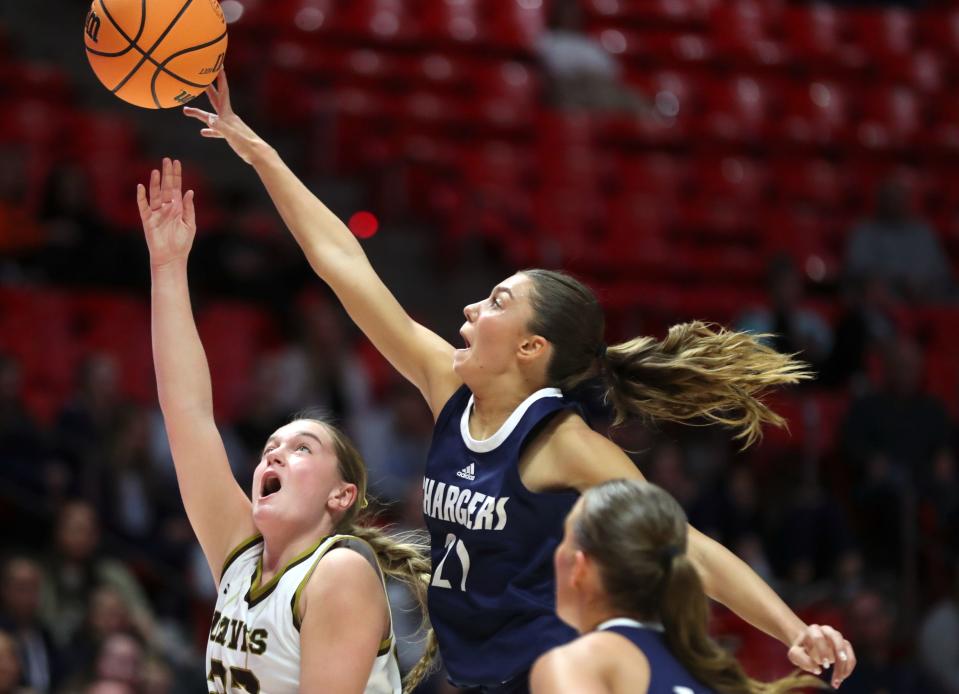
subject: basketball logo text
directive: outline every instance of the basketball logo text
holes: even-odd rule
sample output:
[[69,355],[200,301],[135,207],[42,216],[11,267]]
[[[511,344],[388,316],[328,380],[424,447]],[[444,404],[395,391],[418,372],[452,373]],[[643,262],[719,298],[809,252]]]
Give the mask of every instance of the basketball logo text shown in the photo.
[[85,32],[94,43],[98,42],[98,35],[100,30],[101,22],[99,18],[92,9],[88,13],[85,22]]
[[193,100],[197,96],[184,91],[182,89],[180,93],[173,97],[175,101],[181,104],[185,104]]
[[208,68],[203,68],[200,72],[200,74],[213,74],[219,72],[223,65],[225,56],[225,53],[221,52],[217,57],[215,63],[212,67]]

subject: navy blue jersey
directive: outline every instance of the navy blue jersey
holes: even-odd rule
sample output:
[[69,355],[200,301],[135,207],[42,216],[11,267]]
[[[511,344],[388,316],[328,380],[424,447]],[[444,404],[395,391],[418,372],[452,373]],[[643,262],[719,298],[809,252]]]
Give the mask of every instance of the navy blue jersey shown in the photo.
[[521,483],[518,466],[522,449],[556,413],[578,407],[553,388],[539,390],[524,401],[491,438],[480,441],[471,438],[467,421],[472,407],[472,393],[463,385],[447,402],[436,422],[423,485],[425,521],[431,537],[432,576],[429,591],[429,614],[438,638],[441,656],[453,682],[462,685],[497,685],[529,669],[540,654],[575,638],[575,632],[555,615],[555,585],[552,559],[554,550],[562,539],[563,521],[578,497],[578,492],[533,493]]
[[605,621],[597,627],[597,631],[613,632],[625,637],[637,647],[647,658],[650,669],[650,683],[646,694],[715,694],[715,690],[703,684],[690,673],[671,652],[666,642],[661,626],[657,624],[647,624],[625,618],[619,618]]

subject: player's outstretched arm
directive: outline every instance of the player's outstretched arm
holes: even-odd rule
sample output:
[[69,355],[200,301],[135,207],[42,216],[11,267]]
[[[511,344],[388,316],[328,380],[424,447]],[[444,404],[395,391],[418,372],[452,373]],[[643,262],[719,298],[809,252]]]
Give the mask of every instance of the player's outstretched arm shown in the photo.
[[140,183],[137,189],[137,200],[150,257],[152,285],[152,341],[159,402],[163,414],[182,499],[189,519],[217,582],[223,563],[231,549],[254,532],[250,502],[233,477],[222,441],[213,418],[212,389],[208,366],[192,313],[187,276],[187,261],[196,230],[192,191],[181,193],[181,163],[164,158],[161,171],[152,171],[148,189]]
[[201,131],[202,136],[225,139],[239,156],[256,170],[281,216],[305,254],[314,271],[331,287],[355,323],[399,372],[419,389],[436,416],[452,393],[460,384],[452,370],[453,347],[434,333],[412,320],[374,271],[358,241],[349,230],[288,168],[273,148],[260,138],[232,111],[225,73],[221,72],[216,83],[206,90],[215,114],[187,106],[183,112],[206,125]]

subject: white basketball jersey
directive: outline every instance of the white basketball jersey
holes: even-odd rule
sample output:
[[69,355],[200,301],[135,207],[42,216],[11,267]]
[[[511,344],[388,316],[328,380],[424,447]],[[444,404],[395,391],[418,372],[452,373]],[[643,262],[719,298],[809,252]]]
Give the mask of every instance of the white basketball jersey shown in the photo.
[[[382,579],[382,573],[373,550],[366,542],[350,535],[335,535],[323,539],[295,558],[266,584],[261,586],[263,540],[259,535],[244,542],[230,553],[224,565],[206,653],[208,688],[211,694],[294,694],[299,692],[301,654],[297,611],[300,595],[317,564],[327,552],[335,547],[349,547],[368,559]],[[390,617],[390,636],[382,642],[364,691],[368,694],[402,694],[402,684],[395,652],[392,622]]]

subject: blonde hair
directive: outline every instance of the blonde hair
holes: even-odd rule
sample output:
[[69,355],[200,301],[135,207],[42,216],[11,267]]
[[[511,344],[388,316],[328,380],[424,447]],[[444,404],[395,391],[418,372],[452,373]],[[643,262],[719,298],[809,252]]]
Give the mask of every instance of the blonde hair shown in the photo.
[[687,522],[685,514],[676,500],[656,485],[638,480],[612,480],[584,492],[580,510],[573,523],[574,543],[597,563],[604,591],[610,606],[621,613],[644,621],[659,620],[663,623],[666,641],[670,651],[692,675],[721,694],[782,694],[805,687],[824,688],[823,682],[814,677],[797,673],[769,683],[749,679],[736,659],[710,637],[707,630],[709,607],[699,575],[686,554]]
[[356,485],[357,491],[356,500],[337,522],[335,533],[353,535],[368,543],[374,550],[381,568],[386,575],[403,583],[410,589],[422,614],[422,626],[427,632],[425,652],[403,680],[404,692],[411,692],[432,672],[438,649],[438,642],[428,620],[427,591],[431,569],[428,538],[424,532],[412,531],[400,533],[389,533],[375,526],[373,515],[366,510],[367,472],[362,456],[346,435],[336,427],[316,416],[297,416],[294,421],[303,420],[315,422],[326,429],[333,443],[339,473],[343,481]]
[[797,383],[812,376],[806,365],[790,355],[782,354],[759,341],[766,336],[735,332],[697,321],[672,326],[663,340],[642,336],[607,348],[603,340],[604,320],[601,307],[592,291],[566,273],[537,269],[522,271],[534,283],[530,298],[534,316],[528,328],[550,341],[554,350],[546,373],[549,383],[566,391],[597,375],[605,379],[605,398],[613,406],[617,426],[631,417],[689,423],[703,421],[724,424],[736,430],[735,436],[746,448],[761,439],[763,423],[784,427],[787,423],[761,400],[775,386]]

